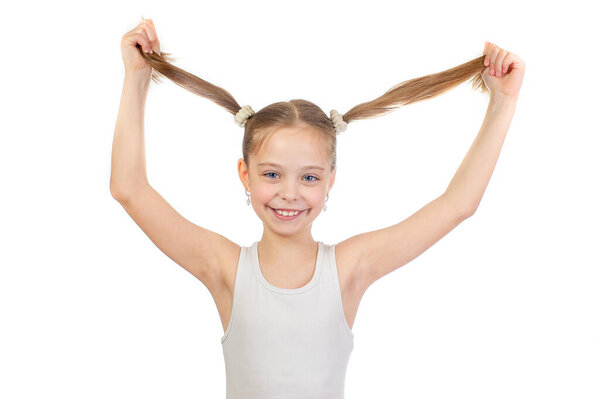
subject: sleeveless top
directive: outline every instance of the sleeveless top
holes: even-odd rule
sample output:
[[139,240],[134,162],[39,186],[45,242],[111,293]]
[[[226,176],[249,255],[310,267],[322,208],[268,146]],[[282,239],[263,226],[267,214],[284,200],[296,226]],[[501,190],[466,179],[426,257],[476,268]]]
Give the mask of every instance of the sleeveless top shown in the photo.
[[309,283],[302,287],[293,289],[280,288],[270,284],[260,270],[256,241],[250,247],[242,247],[235,278],[232,313],[229,324],[221,339],[226,369],[226,399],[343,399],[346,369],[353,347],[354,335],[347,323],[344,313],[335,257],[335,244],[329,246],[318,240],[318,251],[315,271]]

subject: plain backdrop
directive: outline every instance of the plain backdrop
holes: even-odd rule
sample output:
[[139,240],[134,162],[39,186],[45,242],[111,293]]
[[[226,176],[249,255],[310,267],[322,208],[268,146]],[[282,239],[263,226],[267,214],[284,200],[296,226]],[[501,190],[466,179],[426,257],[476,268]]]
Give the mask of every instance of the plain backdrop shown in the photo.
[[[0,232],[0,398],[225,398],[225,370],[220,340],[224,329],[207,287],[161,252],[111,195],[109,188],[112,142],[124,76],[120,38],[144,17],[153,19],[163,49],[176,57],[175,65],[229,91],[239,103],[258,110],[274,102],[301,98],[343,113],[359,103],[372,100],[400,82],[454,67],[481,55],[486,39],[520,56],[527,66],[517,108],[494,172],[477,212],[413,261],[374,283],[363,296],[354,325],[355,343],[346,374],[346,398],[600,398],[600,341],[599,171],[598,30],[590,2],[454,2],[244,1],[212,2],[154,1],[52,2],[15,2],[0,14],[2,56],[0,169],[2,174]],[[465,83],[447,93],[375,119],[352,122],[338,138],[338,172],[326,209],[313,223],[313,238],[332,245],[353,235],[397,224],[443,193],[481,127],[489,99]],[[152,186],[183,216],[246,247],[262,237],[262,222],[248,205],[236,168],[243,131],[221,107],[166,80],[150,85],[145,114],[145,140],[148,178]]]

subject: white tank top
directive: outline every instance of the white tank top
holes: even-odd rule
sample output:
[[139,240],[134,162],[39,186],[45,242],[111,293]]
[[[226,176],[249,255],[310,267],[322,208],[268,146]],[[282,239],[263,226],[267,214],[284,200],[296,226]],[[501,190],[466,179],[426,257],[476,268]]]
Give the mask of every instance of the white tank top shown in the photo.
[[347,323],[344,313],[335,257],[335,244],[327,245],[319,241],[316,268],[311,281],[303,287],[292,289],[281,288],[270,284],[263,275],[259,265],[256,240],[250,247],[242,247],[236,273],[231,320],[221,340],[226,367],[226,399],[343,399],[346,370],[349,358],[353,348],[354,335]]

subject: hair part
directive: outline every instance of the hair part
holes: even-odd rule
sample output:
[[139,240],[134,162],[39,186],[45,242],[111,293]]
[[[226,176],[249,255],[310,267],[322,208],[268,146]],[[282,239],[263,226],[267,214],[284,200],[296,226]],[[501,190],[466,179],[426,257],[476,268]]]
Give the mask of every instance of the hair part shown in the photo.
[[[399,107],[435,97],[470,79],[474,90],[490,94],[480,73],[486,68],[484,64],[485,54],[458,66],[441,72],[401,82],[374,100],[358,104],[341,116],[346,123],[356,120],[369,119],[387,114]],[[249,157],[257,151],[266,138],[279,128],[304,125],[316,128],[323,133],[328,142],[331,156],[331,171],[336,167],[336,155],[337,135],[333,122],[320,107],[309,101],[300,99],[295,99],[285,102],[276,102],[265,107],[251,115],[244,126],[245,130],[242,145],[244,163],[249,166]],[[231,94],[223,88],[214,85],[172,64],[174,59],[170,53],[165,52],[149,54],[140,49],[140,54],[153,68],[151,79],[159,84],[160,76],[164,76],[188,91],[211,100],[234,115],[242,108]]]

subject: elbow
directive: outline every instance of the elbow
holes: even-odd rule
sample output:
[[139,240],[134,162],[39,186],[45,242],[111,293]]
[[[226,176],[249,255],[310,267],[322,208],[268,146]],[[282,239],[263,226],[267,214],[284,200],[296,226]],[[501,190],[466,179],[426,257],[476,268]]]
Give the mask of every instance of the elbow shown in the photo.
[[476,208],[470,208],[463,212],[462,215],[463,219],[470,218],[475,212]]
[[140,182],[130,182],[126,184],[122,183],[116,183],[111,180],[110,185],[110,191],[113,198],[120,202],[126,201],[131,198],[137,196],[146,189],[150,186],[147,180]]
[[450,204],[455,213],[459,215],[463,219],[471,217],[475,212],[478,206],[480,201],[471,201],[459,200],[445,193],[444,195],[447,200]]
[[123,201],[126,197],[126,191],[123,187],[122,185],[118,185],[111,181],[110,184],[110,192],[113,198],[119,202]]
[[465,218],[468,218],[472,216],[476,211],[479,205],[480,201],[480,200],[472,203],[471,203],[464,207],[464,211],[463,214]]
[[111,182],[110,189],[111,196],[116,200],[119,201],[122,197],[122,195],[120,191],[115,187],[114,187]]

